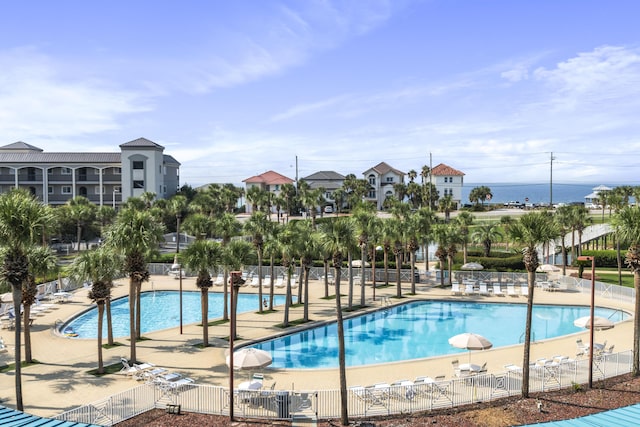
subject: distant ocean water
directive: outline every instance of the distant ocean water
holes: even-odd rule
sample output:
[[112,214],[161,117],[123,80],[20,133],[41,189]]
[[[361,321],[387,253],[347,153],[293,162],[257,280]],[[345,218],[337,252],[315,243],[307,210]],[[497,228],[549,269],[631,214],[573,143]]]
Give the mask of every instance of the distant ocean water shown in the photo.
[[[490,203],[503,203],[511,201],[518,201],[524,204],[527,197],[529,203],[544,203],[548,204],[550,200],[550,183],[544,183],[533,184],[513,183],[464,183],[462,191],[462,203],[469,203],[469,194],[473,188],[480,186],[486,186],[490,188],[493,195]],[[587,184],[573,184],[553,183],[552,191],[553,189],[552,199],[553,203],[561,203],[584,202],[586,196],[593,192],[593,188],[601,185],[605,185],[611,188],[624,184],[609,184],[605,183]]]

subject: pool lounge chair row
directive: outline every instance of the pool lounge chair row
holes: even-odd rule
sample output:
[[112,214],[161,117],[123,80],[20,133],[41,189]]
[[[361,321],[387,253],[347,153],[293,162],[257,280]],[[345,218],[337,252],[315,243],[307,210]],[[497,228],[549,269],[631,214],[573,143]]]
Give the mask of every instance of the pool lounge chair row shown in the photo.
[[445,374],[434,378],[426,376],[418,376],[414,381],[406,380],[399,380],[392,383],[377,383],[370,386],[360,386],[358,385],[349,387],[349,391],[354,394],[357,398],[369,403],[380,403],[380,401],[391,398],[412,400],[417,396],[425,394],[431,394],[435,393],[441,395],[447,395],[447,388],[441,383],[445,381]]
[[167,369],[159,367],[151,363],[130,364],[126,358],[121,358],[122,368],[120,372],[125,375],[130,376],[140,381],[144,381],[148,384],[156,386],[162,389],[171,390],[178,390],[187,385],[194,383],[193,379],[185,377],[181,374],[175,372],[171,372]]
[[[490,289],[486,283],[481,282],[476,285],[469,283],[460,285],[462,284],[453,281],[451,291],[452,295],[460,295],[503,296],[507,295],[513,297],[524,296],[528,296],[528,284],[522,284],[517,287],[512,283],[506,283],[506,292],[502,292],[502,286],[497,283],[492,284]],[[515,289],[520,288],[519,292]]]

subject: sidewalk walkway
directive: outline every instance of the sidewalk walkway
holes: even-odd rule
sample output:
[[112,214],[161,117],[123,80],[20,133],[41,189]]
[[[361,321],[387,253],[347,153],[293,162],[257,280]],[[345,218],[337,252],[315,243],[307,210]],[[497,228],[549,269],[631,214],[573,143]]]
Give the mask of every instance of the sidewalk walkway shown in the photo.
[[[98,379],[87,372],[96,367],[97,348],[95,340],[69,339],[54,333],[54,324],[91,307],[86,288],[75,291],[73,301],[56,305],[54,310],[36,319],[32,330],[33,356],[41,363],[22,369],[23,398],[26,412],[41,416],[52,416],[75,407],[96,401],[114,393],[134,387],[138,384],[129,377],[112,374]],[[228,385],[228,369],[224,361],[230,325],[210,326],[210,347],[203,349],[194,346],[202,341],[201,326],[185,325],[181,336],[177,327],[144,335],[149,339],[137,343],[138,359],[182,373],[203,384]],[[348,368],[347,377],[349,385],[358,384],[390,383],[401,378],[414,378],[419,375],[450,374],[452,360],[458,356],[450,355],[389,364],[382,370],[380,365]],[[338,388],[339,380],[338,369],[300,370],[265,369],[265,383],[277,382],[280,387],[313,390]],[[243,338],[235,344],[284,333],[274,325],[282,322],[283,311],[268,314],[246,313],[238,316],[238,335]],[[579,337],[588,340],[588,332],[533,343],[531,360],[556,354],[575,354],[575,340]],[[313,280],[310,284],[310,318],[315,321],[335,320],[335,301],[322,299],[325,284]],[[502,371],[505,364],[522,362],[522,345],[515,345],[485,351],[489,370]],[[589,305],[589,294],[537,291],[535,295],[535,304],[550,303]],[[618,351],[628,350],[633,334],[632,320],[627,320],[606,333],[610,343],[615,343]],[[416,295],[405,299],[474,300],[474,297],[452,296],[449,289],[440,289],[421,284]],[[15,384],[13,371],[0,376],[0,394],[4,399],[1,404],[15,408]],[[144,283],[143,290],[178,289],[178,280],[168,276],[152,276],[150,282]],[[128,338],[121,338],[116,340],[124,345],[103,351],[105,366],[129,355]],[[1,334],[9,348],[9,352],[0,354],[0,365],[13,362],[14,332],[3,330]],[[371,304],[370,310],[381,308],[379,300],[395,295],[395,287],[376,289],[377,301]],[[633,313],[633,307],[629,304],[622,306],[609,300],[598,299],[597,305],[621,308]],[[183,291],[196,290],[195,278],[185,278],[183,282]],[[115,297],[127,294],[128,287],[123,280],[114,290]],[[290,320],[302,319],[302,307],[295,307],[290,314]],[[483,297],[481,301],[505,301],[505,297]],[[257,292],[250,286],[241,288],[242,293]],[[367,286],[367,301],[371,302],[371,287]],[[525,299],[521,297],[506,301],[524,303]],[[354,301],[359,301],[359,287],[356,287]],[[243,374],[239,373],[235,378],[239,383]],[[404,287],[408,293],[409,284],[405,282]],[[386,298],[393,303],[399,300]],[[221,290],[215,287],[211,291]]]

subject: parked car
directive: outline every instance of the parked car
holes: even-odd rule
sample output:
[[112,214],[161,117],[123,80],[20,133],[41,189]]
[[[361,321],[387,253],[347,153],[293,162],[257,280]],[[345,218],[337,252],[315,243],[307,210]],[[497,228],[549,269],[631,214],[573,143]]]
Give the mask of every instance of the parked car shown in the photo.
[[331,206],[325,206],[324,209],[324,213],[333,213],[333,207]]

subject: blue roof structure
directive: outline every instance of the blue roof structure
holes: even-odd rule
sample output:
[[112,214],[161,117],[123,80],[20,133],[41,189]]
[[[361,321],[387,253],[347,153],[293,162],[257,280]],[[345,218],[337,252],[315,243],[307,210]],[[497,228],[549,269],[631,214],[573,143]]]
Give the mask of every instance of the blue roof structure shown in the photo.
[[15,410],[0,406],[0,426],[5,427],[101,427],[97,425],[52,419],[39,417]]
[[523,427],[609,427],[613,426],[626,427],[636,427],[640,422],[640,404],[638,404],[607,411],[583,417],[567,420],[550,422],[535,424],[531,424]]

